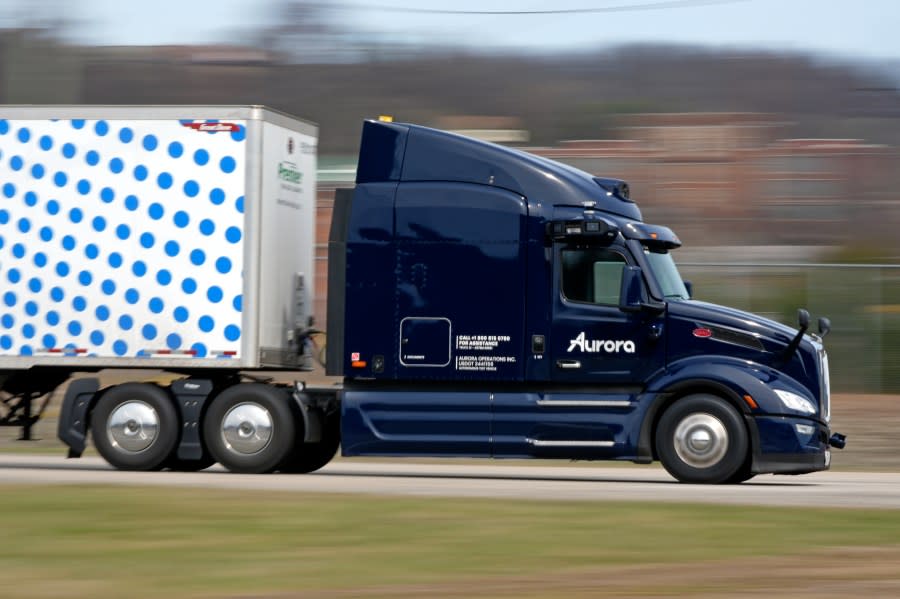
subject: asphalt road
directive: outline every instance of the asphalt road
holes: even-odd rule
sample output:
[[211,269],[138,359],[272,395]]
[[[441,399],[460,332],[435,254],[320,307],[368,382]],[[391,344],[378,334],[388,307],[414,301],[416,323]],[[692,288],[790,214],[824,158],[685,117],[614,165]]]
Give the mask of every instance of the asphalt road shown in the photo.
[[65,459],[60,457],[0,454],[0,484],[22,484],[149,485],[299,492],[528,499],[541,500],[703,502],[723,504],[876,508],[900,508],[900,473],[824,472],[798,476],[759,476],[742,485],[712,486],[679,484],[660,468],[634,466],[510,466],[497,462],[469,465],[430,463],[425,464],[386,460],[382,462],[338,460],[316,473],[305,475],[240,475],[228,473],[216,466],[198,473],[166,472],[126,472],[113,470],[100,458]]

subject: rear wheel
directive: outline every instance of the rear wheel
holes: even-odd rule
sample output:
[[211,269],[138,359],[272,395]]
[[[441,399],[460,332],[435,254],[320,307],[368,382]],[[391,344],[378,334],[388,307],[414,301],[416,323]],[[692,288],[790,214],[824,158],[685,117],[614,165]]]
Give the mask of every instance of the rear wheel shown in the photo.
[[183,459],[173,456],[163,465],[171,471],[186,472],[194,472],[206,469],[216,463],[215,459],[210,454],[206,454],[199,459]]
[[296,443],[294,450],[279,468],[282,473],[309,473],[320,469],[329,463],[337,452],[340,442],[340,423],[337,414],[326,418],[320,441],[315,443]]
[[249,473],[269,472],[277,468],[294,447],[295,439],[295,424],[287,392],[283,389],[259,383],[244,383],[228,388],[215,398],[207,411],[203,424],[204,439],[212,457],[232,472]]
[[102,395],[93,411],[91,419],[91,430],[95,446],[102,457],[113,466],[125,470],[153,470],[161,468],[174,451],[178,440],[179,429],[177,414],[171,399],[165,391],[154,385],[138,383],[127,383],[110,388]]
[[668,472],[681,482],[710,484],[740,482],[751,476],[748,468],[749,442],[747,430],[738,411],[725,401],[715,396],[698,394],[685,397],[677,401],[663,413],[656,431],[656,449],[660,460]]

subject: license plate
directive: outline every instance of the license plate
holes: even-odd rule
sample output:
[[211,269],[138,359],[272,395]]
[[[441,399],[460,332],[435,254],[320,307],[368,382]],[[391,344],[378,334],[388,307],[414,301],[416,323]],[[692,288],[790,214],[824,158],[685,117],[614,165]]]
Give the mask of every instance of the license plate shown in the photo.
[[825,467],[828,468],[830,467],[831,457],[831,453],[829,449],[825,449]]

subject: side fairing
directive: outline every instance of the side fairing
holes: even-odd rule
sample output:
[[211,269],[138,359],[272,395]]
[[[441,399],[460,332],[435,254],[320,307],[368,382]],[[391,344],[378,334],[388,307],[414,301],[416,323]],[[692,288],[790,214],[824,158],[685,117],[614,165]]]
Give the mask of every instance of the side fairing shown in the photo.
[[527,259],[525,237],[527,211],[524,198],[508,191],[480,185],[444,182],[440,183],[360,184],[354,199],[347,250],[347,323],[345,369],[347,376],[397,380],[522,380],[524,373],[524,327]]

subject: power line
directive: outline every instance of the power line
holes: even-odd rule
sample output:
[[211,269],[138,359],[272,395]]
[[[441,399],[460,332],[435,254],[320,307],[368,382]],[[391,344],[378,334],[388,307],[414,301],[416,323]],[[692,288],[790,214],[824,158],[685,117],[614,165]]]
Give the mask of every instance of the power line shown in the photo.
[[749,1],[748,0],[665,0],[662,1],[588,8],[557,9],[539,10],[463,10],[404,7],[393,5],[381,5],[354,3],[341,3],[330,6],[334,8],[417,14],[454,15],[505,15],[509,16],[524,15],[550,15],[627,12],[679,9],[700,6],[708,6],[730,4]]

